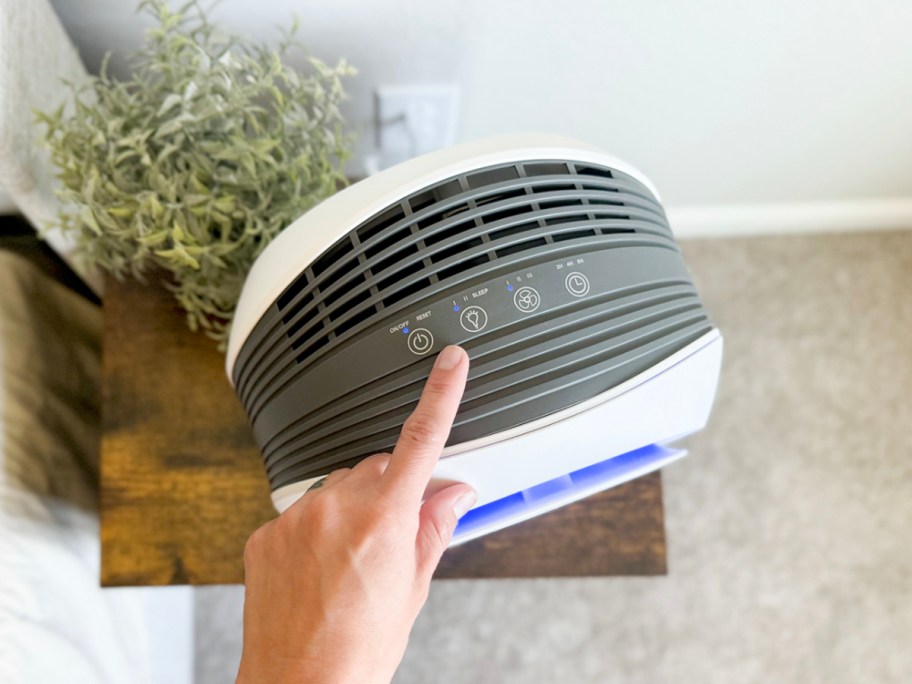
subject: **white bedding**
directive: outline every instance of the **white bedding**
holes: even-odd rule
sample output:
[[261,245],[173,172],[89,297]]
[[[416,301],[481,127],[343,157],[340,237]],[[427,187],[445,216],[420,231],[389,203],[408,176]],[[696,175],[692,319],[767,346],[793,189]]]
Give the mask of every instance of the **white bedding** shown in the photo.
[[0,681],[4,684],[66,682],[184,683],[192,680],[192,595],[189,589],[100,589],[99,584],[99,546],[96,508],[101,315],[98,309],[49,279],[19,257],[0,251]]

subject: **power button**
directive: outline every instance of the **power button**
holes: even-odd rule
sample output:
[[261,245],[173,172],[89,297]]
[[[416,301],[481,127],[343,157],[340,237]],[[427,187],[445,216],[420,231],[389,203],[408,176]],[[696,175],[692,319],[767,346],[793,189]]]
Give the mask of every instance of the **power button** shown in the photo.
[[409,350],[416,355],[424,355],[430,351],[434,343],[434,339],[430,331],[424,328],[417,328],[408,335],[407,341]]

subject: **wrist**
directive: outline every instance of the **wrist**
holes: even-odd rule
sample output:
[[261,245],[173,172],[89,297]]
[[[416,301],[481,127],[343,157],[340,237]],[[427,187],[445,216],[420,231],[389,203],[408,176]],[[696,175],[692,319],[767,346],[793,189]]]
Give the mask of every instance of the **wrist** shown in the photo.
[[303,684],[390,684],[395,667],[387,675],[381,662],[370,666],[352,662],[348,659],[329,659],[325,662],[317,662],[313,660],[284,660],[267,657],[258,663],[242,656],[236,680],[236,684]]

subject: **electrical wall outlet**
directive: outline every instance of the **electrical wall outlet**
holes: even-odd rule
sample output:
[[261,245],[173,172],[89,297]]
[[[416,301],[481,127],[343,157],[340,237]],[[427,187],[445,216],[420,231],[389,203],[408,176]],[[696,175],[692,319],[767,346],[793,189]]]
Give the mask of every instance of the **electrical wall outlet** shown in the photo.
[[451,85],[432,85],[428,86],[389,86],[377,88],[375,95],[375,129],[379,168],[384,168],[413,157],[453,144],[455,140],[459,93],[458,87]]

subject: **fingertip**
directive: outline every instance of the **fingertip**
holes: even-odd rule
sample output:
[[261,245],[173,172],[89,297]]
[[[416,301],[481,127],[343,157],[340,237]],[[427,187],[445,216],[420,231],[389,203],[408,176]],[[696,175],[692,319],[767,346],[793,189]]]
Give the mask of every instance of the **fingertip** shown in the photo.
[[452,483],[436,491],[430,495],[425,503],[432,502],[431,506],[442,512],[451,510],[457,520],[465,514],[478,501],[478,493],[472,486],[466,483]]
[[476,490],[470,486],[466,485],[453,503],[453,511],[457,520],[461,518],[475,505],[478,500],[478,494]]
[[435,362],[435,367],[441,370],[452,370],[456,368],[462,363],[464,358],[467,358],[467,353],[463,348],[457,345],[448,345],[439,353]]

